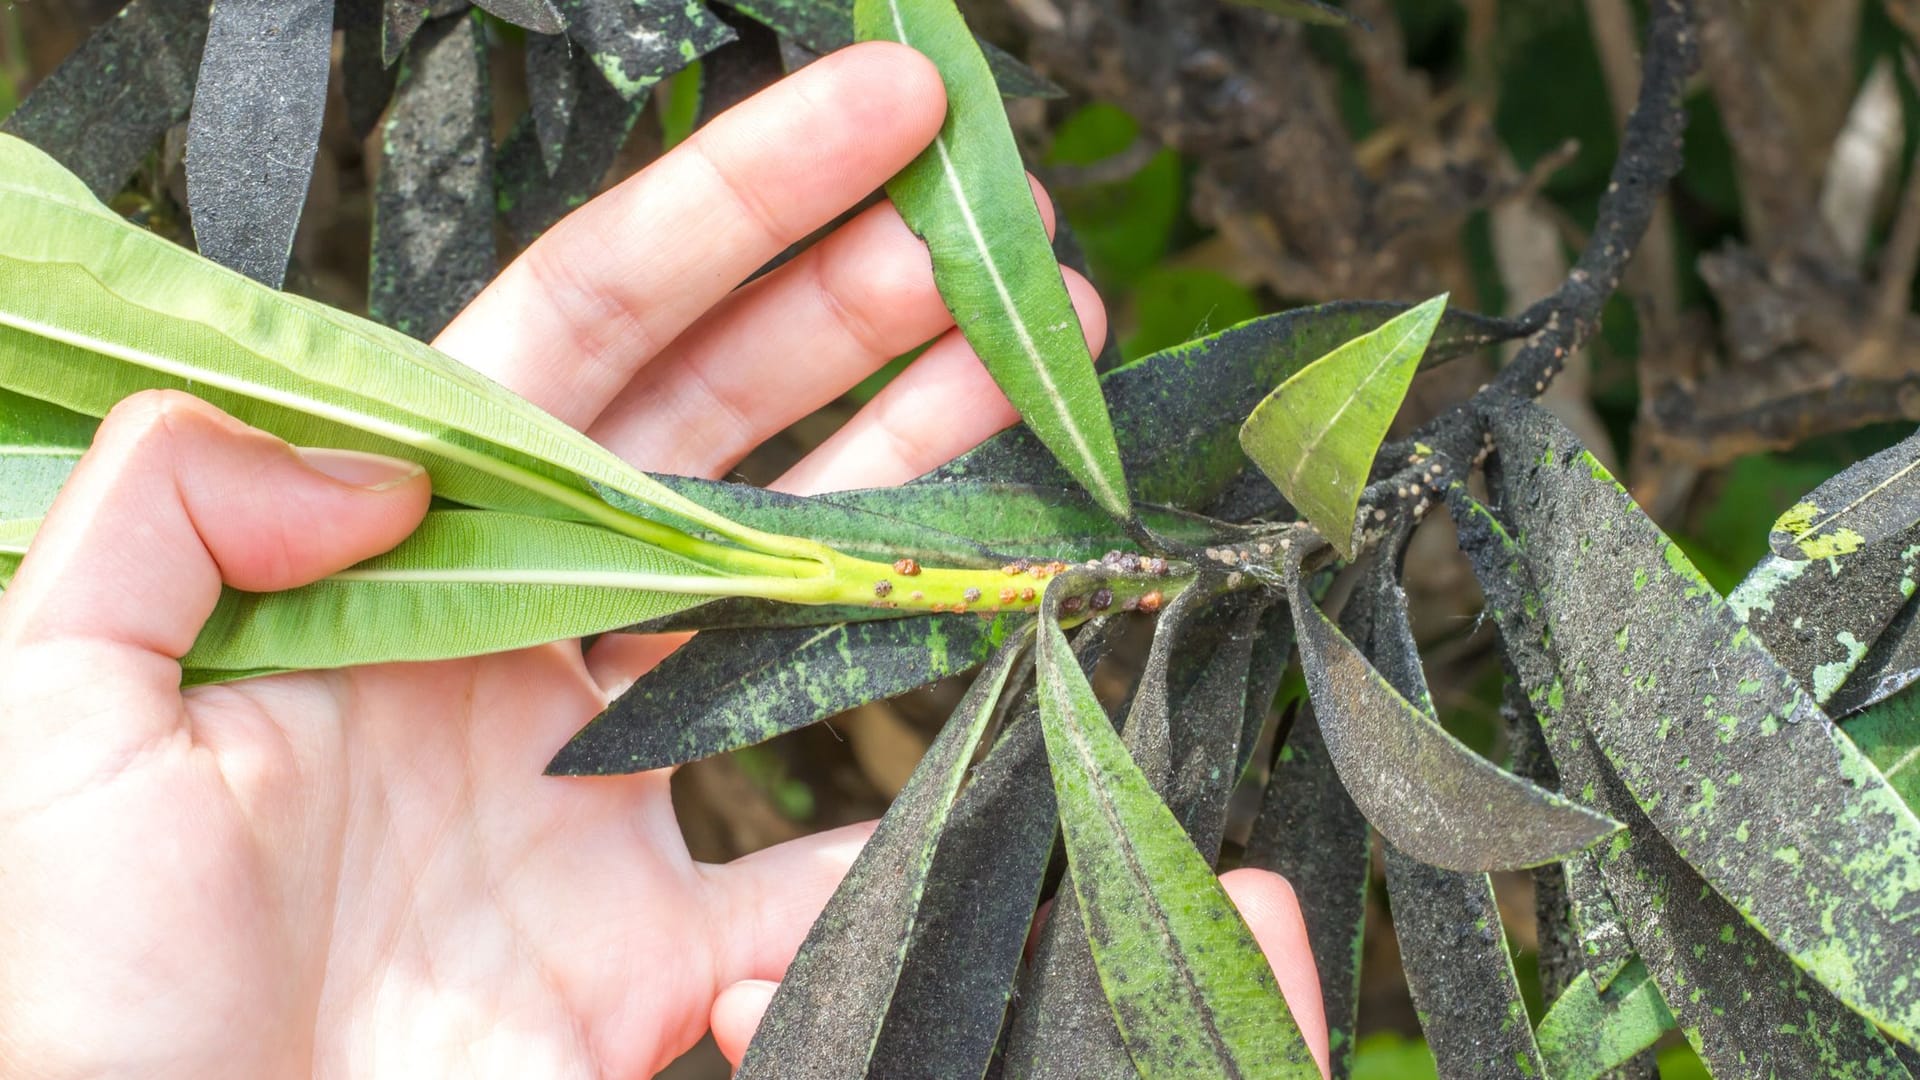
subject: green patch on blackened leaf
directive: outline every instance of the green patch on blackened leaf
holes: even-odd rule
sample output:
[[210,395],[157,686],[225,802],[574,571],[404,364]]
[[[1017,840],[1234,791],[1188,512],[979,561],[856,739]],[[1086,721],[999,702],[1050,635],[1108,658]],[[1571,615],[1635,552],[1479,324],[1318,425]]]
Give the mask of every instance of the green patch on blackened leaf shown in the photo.
[[867,702],[893,696],[976,666],[1021,617],[920,617],[916,618],[771,629],[705,631],[646,675],[568,743],[548,767],[556,775],[598,775],[637,772],[695,760],[765,740]]
[[[1587,468],[1527,466],[1502,476],[1505,508],[1527,538],[1521,555],[1541,596],[1556,656],[1571,659],[1609,650],[1620,626],[1633,625],[1624,658],[1633,672],[1659,675],[1649,683],[1615,675],[1613,666],[1561,663],[1570,717],[1578,718],[1653,825],[1740,912],[1847,1004],[1903,1039],[1920,1035],[1920,995],[1913,994],[1913,972],[1920,969],[1920,822],[1859,752],[1839,733],[1782,668],[1640,510]],[[1514,407],[1490,416],[1496,443],[1520,463],[1538,461],[1543,447],[1578,445],[1563,425],[1533,407]],[[1732,837],[1742,822],[1764,823],[1770,850],[1795,850],[1798,861],[1758,860]],[[1578,539],[1610,521],[1610,542],[1581,553]],[[1743,722],[1729,734],[1717,719],[1730,701],[1741,701]],[[1737,773],[1741,784],[1722,783],[1704,804],[1698,786],[1700,776],[1723,781]],[[1636,592],[1630,584],[1635,567],[1658,567],[1647,587]],[[1663,738],[1648,717],[1673,717]],[[1742,696],[1740,685],[1757,682],[1762,692]]]

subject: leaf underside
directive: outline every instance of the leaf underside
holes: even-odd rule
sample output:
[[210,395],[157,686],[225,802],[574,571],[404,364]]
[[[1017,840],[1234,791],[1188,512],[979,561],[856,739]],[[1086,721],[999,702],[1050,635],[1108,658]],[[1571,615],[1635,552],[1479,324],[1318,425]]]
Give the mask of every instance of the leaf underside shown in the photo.
[[937,66],[947,87],[948,117],[931,145],[887,185],[888,193],[905,222],[929,247],[937,287],[963,334],[1016,409],[1082,487],[1116,518],[1130,517],[1131,505],[1110,419],[1086,340],[1046,234],[991,72],[952,0],[857,0],[854,27],[859,40],[892,40],[920,50]]

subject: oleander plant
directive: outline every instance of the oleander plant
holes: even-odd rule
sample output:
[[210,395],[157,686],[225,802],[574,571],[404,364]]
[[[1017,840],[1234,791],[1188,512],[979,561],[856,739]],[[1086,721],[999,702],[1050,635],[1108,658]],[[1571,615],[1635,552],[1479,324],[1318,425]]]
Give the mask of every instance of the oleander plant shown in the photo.
[[[1558,288],[1506,318],[1425,302],[1339,301],[1254,317],[1103,370],[1084,342],[1030,189],[1005,101],[1062,92],[1019,60],[979,40],[948,0],[451,0],[133,0],[25,99],[0,135],[0,577],[12,573],[98,422],[123,397],[152,388],[184,390],[292,443],[376,451],[425,465],[438,498],[420,530],[387,554],[288,593],[227,592],[182,667],[194,685],[369,663],[467,656],[601,634],[699,631],[546,764],[558,776],[664,769],[737,750],[947,677],[978,672],[801,948],[740,1068],[742,1077],[1312,1077],[1319,1074],[1266,961],[1215,876],[1224,859],[1283,872],[1299,892],[1327,1007],[1335,1077],[1351,1074],[1375,839],[1405,978],[1440,1076],[1582,1078],[1652,1074],[1652,1048],[1684,1041],[1714,1077],[1920,1077],[1920,607],[1920,436],[1860,461],[1810,492],[1773,525],[1768,556],[1724,596],[1540,397],[1594,333],[1683,158],[1684,93],[1701,39],[1690,0],[1650,0],[1637,98],[1580,258]],[[886,192],[929,249],[942,298],[1024,423],[906,486],[800,498],[740,484],[650,475],[424,344],[496,269],[497,225],[524,241],[596,191],[654,88],[694,62],[771,77],[808,56],[871,38],[903,42],[932,58],[949,88],[946,126]],[[1404,561],[1417,526],[1447,518],[1481,591],[1503,671],[1504,764],[1443,726],[1410,623]],[[356,130],[387,149],[374,197],[369,320],[282,290],[335,69]],[[197,253],[156,232],[116,197],[181,123]],[[1412,431],[1392,429],[1416,373],[1506,341],[1518,348],[1495,378]],[[1535,879],[1541,971],[1516,972],[1490,874],[1524,869]],[[524,50],[529,111],[494,147],[487,53],[504,40]],[[1101,700],[1090,677],[1129,624],[1151,625],[1151,647],[1122,703]],[[1269,20],[1347,21],[1341,7],[1262,0]],[[1251,783],[1263,792],[1249,833],[1229,841],[1230,796]],[[1537,978],[1546,1001],[1530,1018],[1521,984]]]

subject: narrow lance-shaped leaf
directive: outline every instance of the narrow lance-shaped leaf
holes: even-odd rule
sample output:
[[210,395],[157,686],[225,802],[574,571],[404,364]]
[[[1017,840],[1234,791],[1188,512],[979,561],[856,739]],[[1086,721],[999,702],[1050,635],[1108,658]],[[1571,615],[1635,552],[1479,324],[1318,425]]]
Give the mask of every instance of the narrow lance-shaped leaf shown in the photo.
[[[1920,605],[1908,600],[1881,632],[1825,705],[1828,714],[1835,719],[1850,717],[1902,693],[1920,679]],[[1851,729],[1856,720],[1847,720],[1847,729]]]
[[598,75],[587,52],[557,37],[539,47],[550,62],[555,51],[565,51],[575,95],[565,118],[565,129],[557,137],[552,130],[560,120],[556,110],[539,108],[516,126],[500,146],[494,166],[496,204],[514,240],[525,245],[597,193],[649,98],[645,93],[629,101]]
[[1596,1080],[1654,1045],[1676,1023],[1642,961],[1636,959],[1624,969],[1611,987],[1601,992],[1587,973],[1579,973],[1542,1020],[1536,1035],[1546,1066],[1546,1075],[1557,1080]]
[[907,225],[929,245],[938,289],[962,332],[1019,413],[1079,483],[1116,517],[1130,517],[1131,506],[1110,419],[1084,335],[1050,246],[1005,113],[985,61],[952,0],[859,0],[855,9],[855,32],[861,40],[895,40],[925,53],[941,72],[949,97],[947,118],[932,145],[886,186]]
[[1868,655],[1909,600],[1920,565],[1920,529],[1913,528],[1816,560],[1771,555],[1762,560],[1726,598],[1729,607],[1818,704],[1826,705],[1867,661]]
[[98,421],[37,400],[0,390],[0,520],[36,519],[44,516],[84,451],[90,446]]
[[734,40],[734,32],[699,0],[557,0],[568,24],[568,35],[583,47],[606,82],[628,101],[638,102],[658,82],[709,52]]
[[0,127],[0,132],[23,138],[57,156],[102,200],[116,194],[169,128],[188,115],[209,26],[209,0],[134,0],[84,42],[32,91]]
[[583,75],[590,74],[575,62],[573,43],[562,34],[534,34],[528,36],[525,47],[525,69],[529,114],[547,176],[551,177],[564,162],[567,138],[582,91]]
[[185,165],[196,245],[202,254],[277,289],[283,281],[313,169],[327,94],[334,0],[281,0],[273,3],[218,3],[214,8],[189,120]]
[[[816,56],[833,52],[854,43],[855,0],[735,0],[728,5],[775,31],[794,45]],[[984,39],[977,39],[1002,94],[1011,97],[1061,98],[1066,92],[1039,75],[1018,59]]]
[[558,34],[567,27],[564,19],[551,0],[475,0],[476,6],[508,22],[539,34]]
[[[868,1074],[875,1077],[978,1077],[989,1064],[999,1037],[1057,833],[1057,815],[1035,690],[1022,698],[1001,739],[968,780],[939,844],[908,953]],[[1088,676],[1105,652],[1112,627],[1110,619],[1096,619],[1079,630],[1072,641],[1076,658]]]
[[[1030,962],[1021,979],[1020,1003],[1005,1045],[1003,1061],[1007,1080],[1061,1076],[1127,1075],[1133,1066],[1125,1041],[1119,1031],[1080,914],[1080,901],[1069,868],[1056,894],[1048,920],[1036,937]],[[1164,799],[1169,786],[1174,755],[1169,680],[1173,655],[1187,648],[1214,603],[1211,589],[1195,587],[1182,591],[1158,617],[1151,649],[1124,720],[1122,746],[1156,793]]]
[[[1506,942],[1490,877],[1484,873],[1464,873],[1423,864],[1389,843],[1385,850],[1386,882],[1402,964],[1421,1027],[1441,1073],[1449,1077],[1537,1077],[1545,1075]],[[1409,533],[1401,532],[1382,544],[1363,568],[1342,620],[1360,637],[1382,678],[1404,698],[1431,708],[1431,699],[1396,573]]]
[[335,22],[341,33],[341,86],[349,128],[357,139],[365,139],[374,130],[391,97],[398,71],[387,64],[382,54],[384,13],[382,0],[335,0]]
[[438,494],[471,506],[596,522],[646,539],[672,542],[667,530],[611,508],[592,489],[596,482],[763,551],[813,554],[818,546],[740,528],[646,476],[588,438],[482,376],[405,335],[303,298],[276,292],[125,222],[96,201],[81,182],[44,154],[18,139],[0,135],[0,214],[13,225],[0,233],[0,387],[96,418],[142,389],[183,389],[296,445],[366,450],[419,461],[428,467]]
[[1444,294],[1414,308],[1306,366],[1277,388],[1248,416],[1239,438],[1246,452],[1296,509],[1345,557],[1353,556],[1354,513],[1375,457],[1447,304]]
[[1896,1077],[1897,1062],[1870,1022],[1856,1015],[1771,945],[1692,869],[1642,813],[1582,727],[1561,677],[1565,667],[1550,648],[1538,590],[1522,559],[1522,549],[1494,516],[1457,486],[1448,495],[1463,546],[1480,581],[1510,659],[1543,726],[1564,785],[1584,801],[1628,824],[1623,834],[1597,852],[1593,862],[1604,879],[1607,899],[1675,1014],[1689,1042],[1717,1075]]
[[421,32],[403,61],[392,107],[383,130],[384,158],[375,191],[369,310],[373,318],[421,340],[431,340],[486,285],[498,267],[492,225],[494,213],[491,136],[491,105],[484,36],[473,16],[457,15],[433,21]]
[[742,582],[615,532],[591,526],[494,511],[447,510],[430,512],[420,528],[393,550],[307,586],[271,594],[225,590],[183,665],[200,674],[199,682],[218,681],[218,672],[243,673],[264,669],[322,669],[376,662],[440,659],[508,650],[601,632],[701,603],[716,593],[738,591]]
[[1507,481],[1519,495],[1506,500],[1558,654],[1604,658],[1564,672],[1566,699],[1646,815],[1691,865],[1766,935],[1845,1002],[1905,1042],[1920,1038],[1920,994],[1913,993],[1920,964],[1920,819],[1762,647],[1692,565],[1565,427],[1535,406],[1513,406],[1490,416],[1497,446],[1510,460]]
[[1415,705],[1394,689],[1305,592],[1295,560],[1288,584],[1303,669],[1328,750],[1347,788],[1373,827],[1403,852],[1432,865],[1465,872],[1521,868],[1558,860],[1617,830],[1618,824],[1507,772],[1478,755],[1441,726],[1427,704]]
[[1423,864],[1388,844],[1385,860],[1387,893],[1393,908],[1395,934],[1415,1009],[1441,1075],[1451,1078],[1525,1078],[1555,1075],[1544,1072],[1506,944],[1490,878],[1485,873],[1461,873]]
[[736,1074],[741,1079],[862,1080],[870,1074],[871,1061],[920,913],[922,898],[941,838],[973,756],[989,726],[1028,640],[1026,634],[1000,648],[982,671],[838,887],[787,970]]
[[1774,525],[1769,538],[1774,552],[1782,558],[1802,560],[1844,555],[1870,543],[1902,533],[1920,521],[1920,435],[1915,435],[1842,471],[1786,511]]
[[[1018,558],[1082,562],[1115,551],[1139,551],[1137,541],[1081,491],[966,480],[796,496],[749,485],[676,477],[660,477],[661,483],[739,524],[808,536],[839,551],[884,563],[908,556],[929,564],[999,568]],[[1199,547],[1240,543],[1250,538],[1248,530],[1164,507],[1139,505],[1140,518],[1160,536]],[[657,514],[642,503],[610,493],[609,502],[636,514]],[[685,523],[665,519],[664,523],[701,531]]]
[[764,631],[707,631],[674,653],[572,739],[547,768],[555,775],[602,775],[638,772],[687,762],[763,741],[869,701],[893,696],[975,667],[1010,630],[1013,618],[930,617]]
[[1315,1077],[1319,1071],[1279,991],[1265,957],[1209,867],[1123,748],[1056,623],[1042,620],[1039,665],[1042,718],[1074,887],[1098,967],[1123,1038],[1141,1076],[1189,1079],[1211,1076]]
[[1271,870],[1287,878],[1299,899],[1319,979],[1329,1032],[1331,1080],[1346,1080],[1353,1067],[1370,866],[1368,824],[1340,781],[1309,703],[1304,703],[1278,753],[1247,848],[1244,865]]
[[[1236,500],[1229,520],[1246,520],[1284,509],[1275,488],[1252,468],[1237,439],[1248,415],[1270,391],[1307,364],[1357,336],[1371,331],[1405,310],[1404,305],[1373,302],[1340,302],[1255,318],[1209,336],[1141,358],[1104,374],[1102,381],[1128,481],[1137,499],[1212,514],[1217,500],[1240,489],[1237,481],[1251,473],[1250,500]],[[1025,425],[1001,433],[916,482],[962,479],[1025,483],[1052,488],[1071,487],[1072,479]],[[1454,311],[1444,314],[1428,351],[1427,363],[1437,363],[1522,333],[1517,324]]]

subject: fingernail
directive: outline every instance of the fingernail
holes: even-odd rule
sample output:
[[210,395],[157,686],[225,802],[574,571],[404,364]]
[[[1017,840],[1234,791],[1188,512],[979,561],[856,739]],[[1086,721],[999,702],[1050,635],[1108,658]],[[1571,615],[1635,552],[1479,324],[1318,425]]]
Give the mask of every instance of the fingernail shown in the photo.
[[295,447],[296,453],[306,466],[334,480],[373,492],[390,490],[408,482],[424,473],[424,468],[418,464],[376,454],[336,449]]

